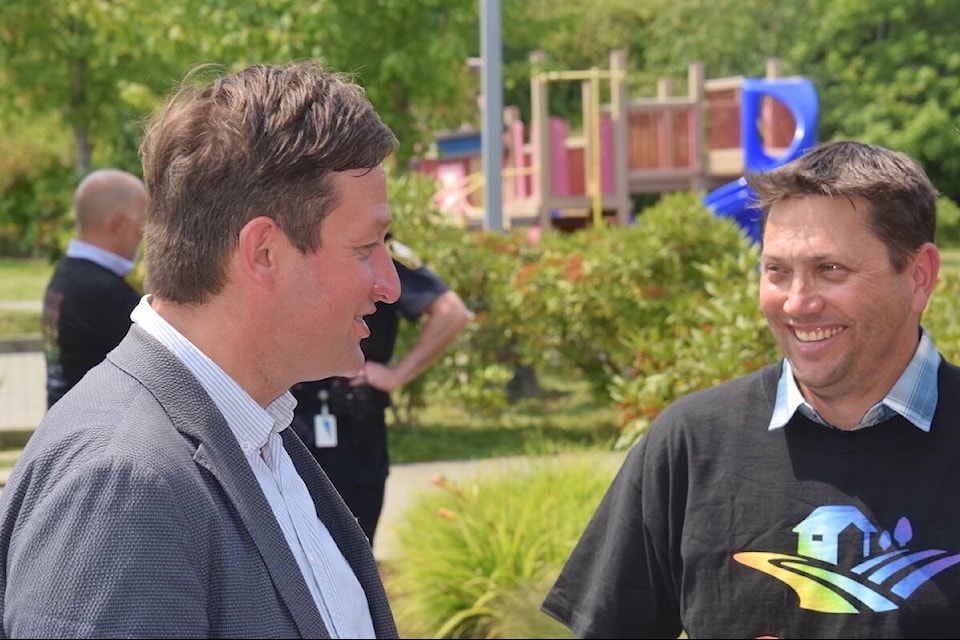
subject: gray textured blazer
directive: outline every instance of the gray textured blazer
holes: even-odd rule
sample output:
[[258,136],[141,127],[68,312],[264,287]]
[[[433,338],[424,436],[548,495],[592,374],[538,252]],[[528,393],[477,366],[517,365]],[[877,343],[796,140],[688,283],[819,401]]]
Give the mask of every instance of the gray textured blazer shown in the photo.
[[[330,637],[320,614],[258,482],[221,413],[193,375],[164,347],[134,324],[126,338],[68,394],[50,409],[26,446],[0,497],[0,612],[6,637],[218,637],[223,638]],[[377,637],[399,637],[367,538],[326,476],[291,428],[283,432],[284,445],[310,491],[318,515],[342,551],[365,590]]]

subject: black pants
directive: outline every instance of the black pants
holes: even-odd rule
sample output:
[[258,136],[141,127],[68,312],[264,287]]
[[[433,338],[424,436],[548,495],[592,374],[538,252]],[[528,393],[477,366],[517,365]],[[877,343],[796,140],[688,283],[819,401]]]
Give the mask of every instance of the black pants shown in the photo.
[[331,480],[358,521],[362,529],[368,538],[372,546],[382,509],[385,492],[385,481],[378,486],[360,484],[348,478],[332,476],[328,474]]

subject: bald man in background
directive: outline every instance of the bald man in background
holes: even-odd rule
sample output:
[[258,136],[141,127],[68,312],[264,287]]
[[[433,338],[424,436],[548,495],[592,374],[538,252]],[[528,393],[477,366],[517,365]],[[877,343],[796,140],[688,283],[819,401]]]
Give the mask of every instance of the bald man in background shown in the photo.
[[45,291],[42,321],[47,374],[47,407],[52,406],[94,366],[103,360],[128,332],[131,324],[130,314],[140,301],[140,294],[124,279],[134,268],[146,216],[147,196],[143,182],[135,175],[116,169],[101,169],[89,173],[78,185],[73,200],[77,236],[70,241],[64,258],[59,262]]

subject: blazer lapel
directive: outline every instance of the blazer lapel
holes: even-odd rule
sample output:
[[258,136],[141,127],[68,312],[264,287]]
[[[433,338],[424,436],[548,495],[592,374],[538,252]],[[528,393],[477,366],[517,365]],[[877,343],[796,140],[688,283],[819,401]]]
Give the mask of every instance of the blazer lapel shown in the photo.
[[282,430],[284,445],[297,471],[310,491],[319,518],[328,529],[353,570],[365,591],[377,638],[397,637],[398,633],[369,540],[329,479],[292,428]]
[[197,443],[194,460],[216,478],[241,518],[259,550],[276,589],[305,637],[317,637],[317,629],[323,630],[319,637],[330,638],[329,634],[300,570],[256,478],[226,421],[202,386],[184,365],[161,344],[134,324],[129,334],[110,356],[114,363],[139,380],[155,395],[177,429]]

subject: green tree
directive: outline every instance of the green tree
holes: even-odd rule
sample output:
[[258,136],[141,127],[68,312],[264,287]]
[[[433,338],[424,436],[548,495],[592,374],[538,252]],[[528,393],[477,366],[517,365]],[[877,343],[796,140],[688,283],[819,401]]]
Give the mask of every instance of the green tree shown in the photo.
[[[539,50],[547,56],[541,70],[590,70],[593,66],[603,70],[609,68],[609,54],[613,49],[628,49],[628,66],[631,77],[642,69],[647,42],[641,35],[651,17],[650,3],[630,0],[571,0],[563,3],[550,0],[502,0],[504,105],[519,106],[524,122],[530,123],[530,83],[531,69],[530,54]],[[576,122],[582,116],[582,94],[579,81],[550,83],[550,114]]]
[[321,14],[326,2],[314,0],[306,2],[295,0],[251,0],[240,2],[233,0],[206,0],[202,2],[187,0],[174,0],[167,4],[167,10],[173,17],[178,40],[192,43],[192,50],[181,50],[178,57],[184,70],[198,64],[216,64],[235,72],[255,63],[280,64],[290,60],[322,57],[318,33],[326,29]]
[[169,54],[176,46],[176,31],[166,30],[167,3],[155,0],[5,0],[0,5],[0,52],[5,83],[0,87],[0,103],[4,108],[24,114],[57,114],[59,121],[72,132],[77,175],[83,175],[93,167],[95,152],[107,162],[132,171],[138,171],[135,153],[139,138],[137,119],[152,104],[156,92],[167,85],[177,61]]
[[956,201],[960,198],[960,14],[955,0],[919,0],[912,2],[893,0],[820,0],[813,3],[819,16],[818,26],[797,42],[793,52],[795,64],[814,80],[821,97],[820,133],[823,139],[846,137],[879,144],[905,151],[918,159],[944,194]]
[[646,85],[652,87],[653,75],[686,78],[688,62],[699,61],[703,63],[708,77],[747,76],[763,76],[765,59],[781,58],[790,74],[791,52],[796,41],[809,37],[817,22],[816,3],[810,0],[650,0],[653,7],[648,28],[642,35],[651,44],[645,52]]
[[253,63],[279,63],[298,58],[320,58],[334,68],[355,73],[385,120],[401,138],[403,160],[424,149],[435,130],[476,121],[479,77],[469,71],[468,59],[479,51],[477,4],[468,0],[403,2],[360,0],[353,2],[297,2],[293,0],[206,0],[5,0],[0,6],[0,74],[6,81],[0,91],[0,105],[25,114],[57,113],[73,133],[78,175],[91,170],[95,152],[107,163],[135,170],[140,121],[192,66],[212,62],[233,71]]
[[480,77],[468,67],[468,59],[479,52],[478,8],[476,0],[422,0],[418,1],[354,0],[350,2],[325,2],[317,15],[315,35],[318,50],[328,65],[355,74],[386,123],[394,130],[401,142],[398,158],[402,167],[412,157],[425,151],[435,131],[456,128],[465,123],[476,125]]
[[[306,0],[1,0],[0,5],[0,143],[30,163],[38,147],[51,156],[19,168],[18,181],[29,194],[28,182],[50,178],[41,167],[62,166],[64,157],[73,154],[77,174],[107,163],[136,172],[141,120],[193,65],[214,62],[233,71],[254,62],[280,62],[297,58],[319,58],[336,68],[356,73],[380,113],[401,139],[400,165],[425,150],[436,131],[466,124],[478,126],[479,75],[471,71],[466,61],[480,54],[478,1],[472,0]],[[702,60],[709,77],[762,75],[765,58],[780,57],[784,74],[812,78],[820,96],[819,138],[850,137],[902,149],[920,159],[944,194],[960,200],[960,54],[956,48],[960,16],[955,0],[649,0],[569,0],[501,0],[504,104],[520,106],[524,121],[529,122],[530,52],[542,49],[547,55],[547,69],[607,68],[611,49],[626,49],[631,96],[652,96],[659,77],[685,78],[688,63]],[[581,94],[578,82],[551,83],[550,113],[576,121],[581,113]],[[54,149],[49,142],[68,139],[71,149]],[[36,137],[36,123],[49,124],[49,133]]]

